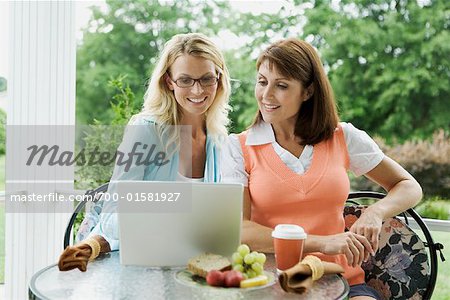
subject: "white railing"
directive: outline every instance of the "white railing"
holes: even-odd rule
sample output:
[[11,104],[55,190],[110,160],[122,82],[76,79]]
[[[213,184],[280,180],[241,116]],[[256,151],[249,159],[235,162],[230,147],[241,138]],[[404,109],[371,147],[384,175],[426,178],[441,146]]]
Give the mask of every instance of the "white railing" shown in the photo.
[[[450,232],[450,220],[440,220],[434,219],[422,218],[422,219],[427,226],[430,231],[437,231]],[[412,229],[420,229],[419,225],[416,222],[413,218],[409,217],[408,218],[409,224]]]

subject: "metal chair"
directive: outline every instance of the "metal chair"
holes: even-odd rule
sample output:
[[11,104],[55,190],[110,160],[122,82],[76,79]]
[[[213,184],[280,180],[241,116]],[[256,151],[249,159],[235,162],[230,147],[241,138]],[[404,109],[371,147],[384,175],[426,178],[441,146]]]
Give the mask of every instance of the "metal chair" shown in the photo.
[[[427,226],[419,215],[413,209],[409,209],[403,214],[404,221],[396,216],[383,221],[382,230],[380,234],[380,245],[377,251],[362,267],[365,272],[366,283],[376,289],[385,299],[408,299],[413,298],[430,299],[435,287],[438,270],[437,251],[440,251],[441,261],[445,260],[442,254],[443,245],[434,241]],[[359,205],[354,199],[362,198],[373,199],[381,199],[385,197],[384,193],[370,192],[354,192],[349,194],[346,206],[344,210],[344,216],[347,230],[351,227],[367,206]],[[409,226],[406,215],[412,217],[423,232],[426,242],[422,241],[419,237]]]
[[86,203],[90,202],[97,203],[100,199],[102,194],[106,192],[110,183],[108,182],[95,189],[85,191],[85,193],[82,201],[78,203],[66,227],[63,245],[63,249],[70,245],[72,234],[73,226],[78,215],[82,211],[86,205]]

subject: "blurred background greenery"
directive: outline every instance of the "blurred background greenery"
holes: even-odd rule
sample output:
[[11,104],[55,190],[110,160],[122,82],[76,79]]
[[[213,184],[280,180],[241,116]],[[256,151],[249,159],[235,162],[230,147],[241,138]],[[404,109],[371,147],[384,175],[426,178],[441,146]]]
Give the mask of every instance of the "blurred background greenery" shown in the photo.
[[113,117],[109,104],[114,93],[107,85],[108,80],[125,74],[132,90],[136,95],[135,109],[139,109],[146,84],[162,46],[174,34],[198,31],[214,37],[225,30],[244,42],[242,47],[226,50],[227,62],[233,78],[237,80],[233,87],[232,103],[234,108],[232,131],[240,131],[247,126],[255,110],[253,87],[255,75],[254,60],[260,49],[278,38],[295,36],[304,39],[317,47],[332,83],[340,108],[342,119],[349,121],[375,135],[379,135],[389,142],[429,137],[440,128],[449,128],[448,102],[450,90],[448,82],[450,67],[449,5],[447,1],[402,1],[371,0],[333,1],[334,5],[330,5],[328,1],[315,1],[311,4],[300,1],[289,2],[276,14],[260,14],[244,13],[234,10],[228,2],[183,0],[179,1],[106,1],[107,9],[93,8],[93,15],[85,30],[83,40],[77,51],[77,121],[86,124],[96,119],[108,124]]
[[[373,136],[387,154],[397,160],[422,183],[426,198],[450,200],[450,141],[449,137],[450,113],[449,109],[450,89],[449,81],[450,75],[450,3],[444,0],[432,1],[349,0],[341,1],[280,1],[283,5],[277,13],[245,13],[224,1],[106,1],[106,8],[92,7],[92,17],[84,29],[83,41],[79,45],[77,53],[77,124],[126,124],[130,115],[140,109],[146,84],[163,45],[174,34],[198,31],[217,39],[227,39],[224,44],[240,44],[236,47],[227,47],[224,51],[233,81],[232,105],[230,132],[241,132],[250,124],[257,109],[253,91],[256,76],[255,59],[260,50],[275,40],[285,37],[298,37],[312,43],[319,52],[335,92],[342,120],[349,122]],[[355,190],[377,188],[363,178],[357,178],[351,181]],[[91,184],[101,184],[109,179],[109,174],[104,174]]]

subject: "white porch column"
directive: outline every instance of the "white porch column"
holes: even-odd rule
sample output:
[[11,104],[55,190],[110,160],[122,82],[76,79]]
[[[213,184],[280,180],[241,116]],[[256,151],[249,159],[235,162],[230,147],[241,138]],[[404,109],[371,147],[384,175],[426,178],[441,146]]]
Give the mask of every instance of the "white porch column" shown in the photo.
[[[10,33],[8,91],[9,97],[7,125],[75,125],[75,78],[76,56],[75,17],[75,1],[10,1],[9,27]],[[36,271],[48,265],[56,262],[62,250],[64,228],[68,219],[68,213],[36,213],[34,208],[24,204],[24,209],[19,213],[6,212],[5,247],[5,291],[6,299],[27,299],[29,280]],[[36,178],[42,178],[42,174],[23,174],[22,180],[12,179],[6,173],[7,193],[9,184],[13,184],[14,188],[30,193],[40,189],[51,192],[61,188],[61,184],[50,181],[37,183]],[[73,188],[73,178],[64,184],[63,188]],[[52,203],[56,212],[57,206],[68,204]],[[25,144],[29,136],[22,136]],[[11,153],[7,153],[6,159],[8,164],[8,156],[11,157]],[[12,137],[7,135],[7,148],[8,142]]]

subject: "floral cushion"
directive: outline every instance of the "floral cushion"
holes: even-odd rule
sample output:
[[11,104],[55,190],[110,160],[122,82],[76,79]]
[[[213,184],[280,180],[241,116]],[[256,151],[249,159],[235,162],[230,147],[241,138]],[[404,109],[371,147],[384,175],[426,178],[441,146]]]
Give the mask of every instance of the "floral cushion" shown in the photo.
[[[403,221],[396,217],[384,221],[381,228],[379,249],[368,261],[361,266],[365,272],[365,279],[367,284],[377,290],[384,299],[421,299],[426,290],[429,280],[429,270],[430,268],[424,243],[420,239]],[[364,210],[366,206],[358,205],[345,206],[344,213],[346,227],[347,231],[359,217]]]

